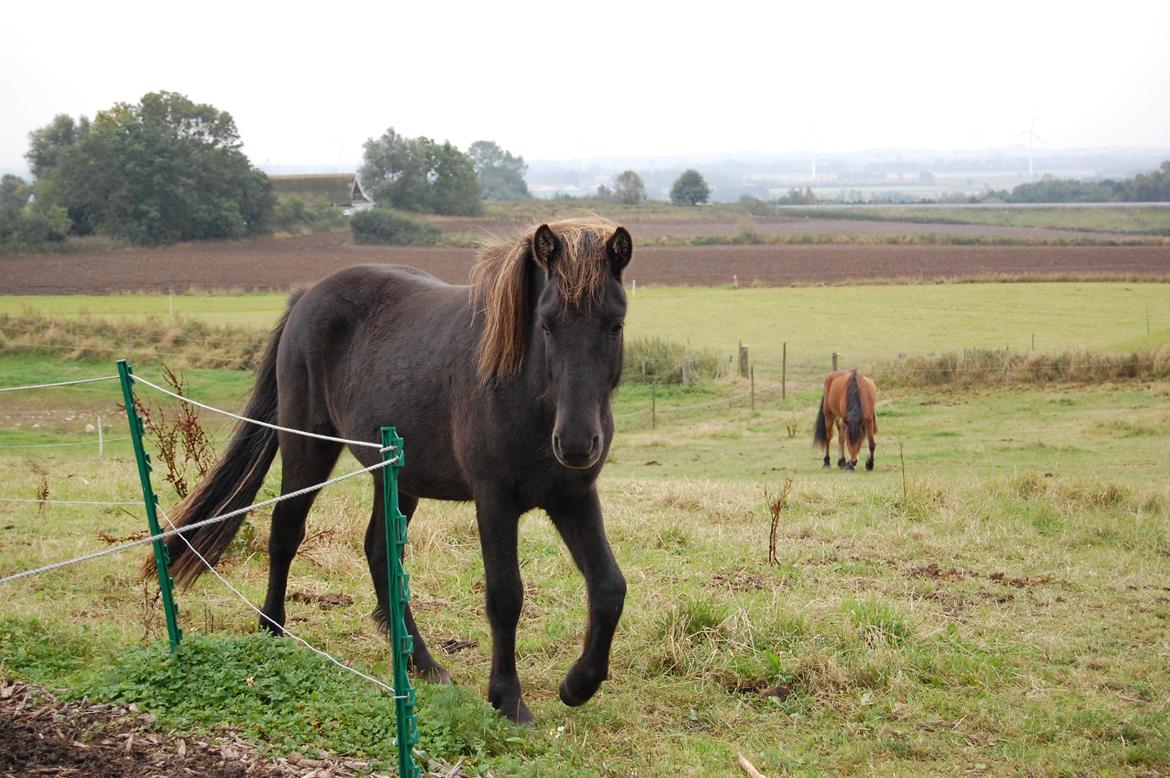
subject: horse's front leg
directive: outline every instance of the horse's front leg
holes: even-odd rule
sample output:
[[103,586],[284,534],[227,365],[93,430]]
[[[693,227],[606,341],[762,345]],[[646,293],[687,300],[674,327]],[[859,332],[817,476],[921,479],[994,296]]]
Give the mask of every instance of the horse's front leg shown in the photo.
[[523,603],[523,587],[518,560],[518,530],[519,512],[508,497],[496,494],[476,495],[477,521],[485,572],[485,604],[492,635],[492,658],[487,697],[492,705],[514,723],[529,723],[533,718],[522,697],[515,659],[516,629]]
[[585,579],[588,593],[588,621],[582,654],[561,683],[559,691],[561,701],[570,706],[581,705],[592,697],[608,674],[609,655],[614,632],[622,613],[626,591],[626,582],[614,558],[605,534],[599,500],[594,488],[585,498],[546,508]]

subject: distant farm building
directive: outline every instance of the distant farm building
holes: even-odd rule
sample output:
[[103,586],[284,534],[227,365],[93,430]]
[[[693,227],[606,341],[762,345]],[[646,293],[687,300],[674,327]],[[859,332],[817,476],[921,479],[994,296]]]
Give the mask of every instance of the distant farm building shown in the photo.
[[304,199],[324,200],[331,205],[341,208],[345,216],[374,207],[374,202],[364,191],[356,174],[306,174],[302,175],[269,175],[274,193],[280,196],[292,196]]

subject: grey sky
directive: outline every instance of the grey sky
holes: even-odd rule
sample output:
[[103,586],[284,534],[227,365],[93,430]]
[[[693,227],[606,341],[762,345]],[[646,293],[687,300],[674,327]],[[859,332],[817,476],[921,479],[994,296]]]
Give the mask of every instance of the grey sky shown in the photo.
[[1170,146],[1170,2],[1051,3],[1007,2],[764,3],[722,2],[457,3],[262,3],[205,1],[198,4],[6,2],[0,31],[0,169],[22,168],[28,130],[46,124],[55,113],[86,114],[165,88],[231,112],[250,156],[256,165],[349,164],[360,158],[362,141],[392,125],[401,133],[450,140],[462,147],[486,137],[529,159],[605,156],[671,156],[703,152],[843,151],[870,148],[976,149],[1018,144],[1035,116],[1035,132],[1051,147]]

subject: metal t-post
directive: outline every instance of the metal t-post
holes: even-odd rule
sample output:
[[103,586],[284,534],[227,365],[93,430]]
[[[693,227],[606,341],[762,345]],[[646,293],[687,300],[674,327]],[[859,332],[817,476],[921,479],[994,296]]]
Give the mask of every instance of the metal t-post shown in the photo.
[[[144,426],[136,410],[132,381],[132,369],[125,359],[116,362],[135,456],[137,464],[150,533],[157,536],[161,531],[157,517],[157,497],[153,490],[150,478],[152,468],[149,455],[145,451],[143,442]],[[152,543],[171,651],[176,651],[183,636],[177,621],[178,609],[173,596],[173,581],[168,571],[170,560],[165,541],[156,540]]]
[[405,464],[403,441],[394,427],[382,427],[381,432],[383,461],[393,460],[392,464],[382,467],[383,493],[389,591],[389,612],[397,734],[397,760],[399,776],[403,778],[418,778],[420,773],[413,759],[413,749],[418,741],[417,721],[414,712],[416,697],[409,680],[407,669],[413,650],[413,641],[405,626],[404,615],[409,596],[409,578],[403,566],[403,553],[407,538],[407,520],[399,509],[398,472]]

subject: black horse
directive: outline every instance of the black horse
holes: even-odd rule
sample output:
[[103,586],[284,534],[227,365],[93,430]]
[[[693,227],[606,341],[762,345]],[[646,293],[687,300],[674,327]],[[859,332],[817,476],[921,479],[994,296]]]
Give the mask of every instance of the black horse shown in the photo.
[[[605,535],[596,484],[614,433],[609,397],[620,379],[626,300],[620,276],[633,254],[628,231],[598,218],[541,225],[513,242],[492,244],[479,253],[469,286],[452,286],[416,269],[368,264],[340,270],[294,298],[269,342],[245,416],[291,428],[363,441],[378,441],[380,426],[394,424],[407,443],[409,457],[400,477],[401,508],[409,520],[421,498],[474,500],[486,580],[486,606],[493,642],[488,697],[495,707],[514,722],[531,721],[515,666],[515,634],[523,597],[517,547],[518,517],[534,507],[546,510],[587,582],[589,613],[583,652],[559,686],[560,699],[571,706],[587,702],[607,676],[610,645],[623,608],[626,585]],[[251,504],[279,447],[282,458],[282,494],[326,480],[342,450],[341,444],[241,423],[213,473],[177,508],[178,527]],[[279,503],[273,513],[269,549],[269,585],[262,612],[276,624],[284,625],[288,568],[305,534],[305,522],[316,492]],[[377,596],[376,619],[387,622],[387,565],[380,472],[375,472],[373,514],[365,536],[365,549]],[[191,530],[186,537],[212,564],[225,551],[243,518]],[[426,681],[449,682],[447,673],[428,651],[408,606],[404,621],[414,640],[413,668]],[[178,537],[168,543],[175,579],[190,583],[204,568]],[[352,454],[368,467],[381,459],[375,448],[351,447]]]

